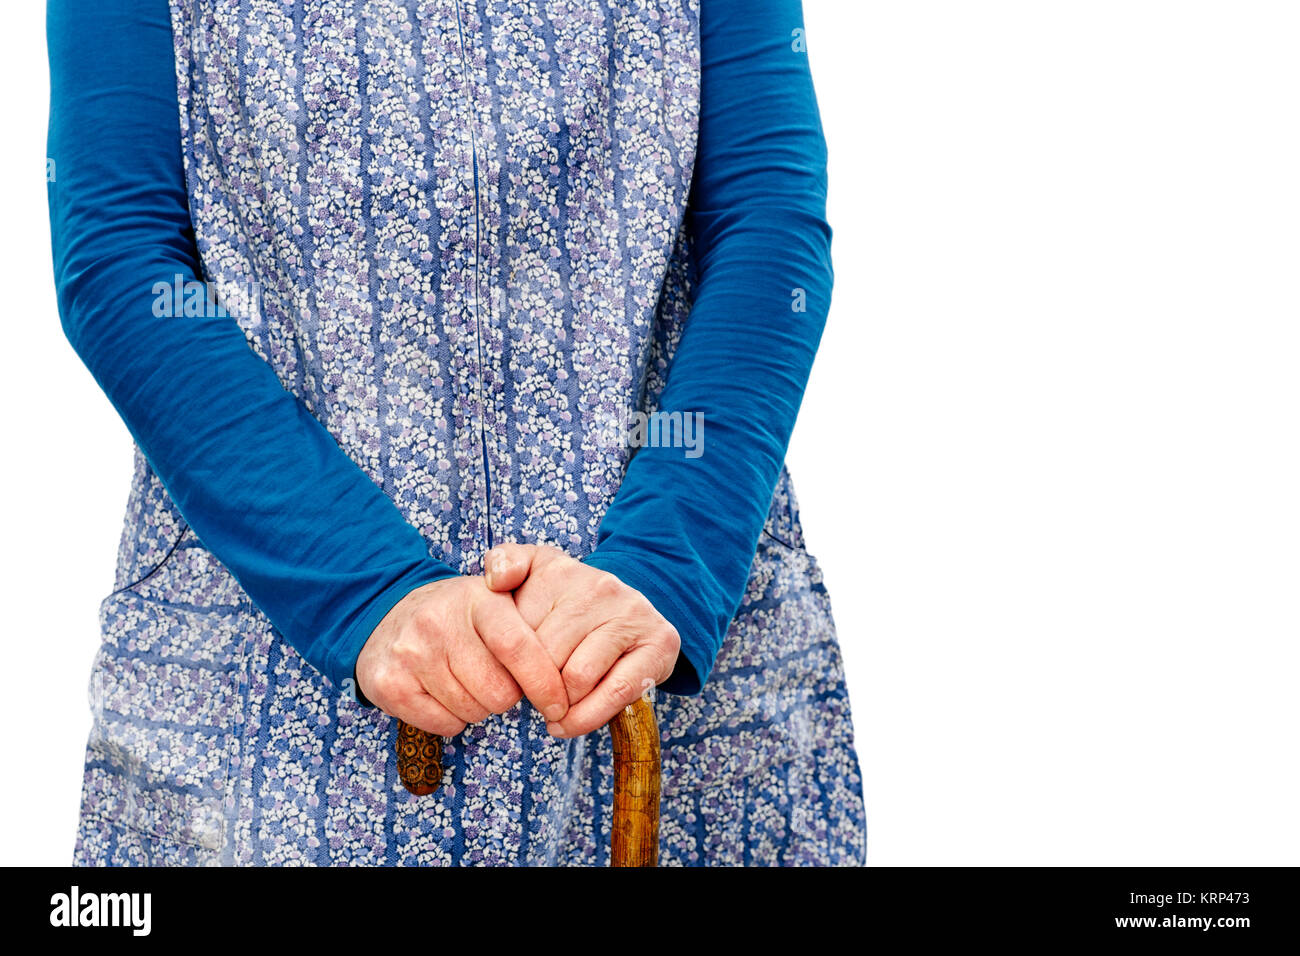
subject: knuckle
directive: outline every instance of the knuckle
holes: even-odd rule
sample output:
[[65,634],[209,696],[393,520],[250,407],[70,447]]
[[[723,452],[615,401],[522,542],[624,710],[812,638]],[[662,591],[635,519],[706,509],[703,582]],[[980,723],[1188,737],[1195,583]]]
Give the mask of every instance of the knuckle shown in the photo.
[[422,703],[420,699],[422,694],[405,682],[395,687],[390,692],[388,699],[393,707],[408,712],[418,712],[418,707]]
[[608,692],[611,699],[615,702],[621,704],[629,703],[639,696],[640,690],[627,678],[621,675],[611,677],[609,681]]
[[395,662],[404,667],[413,666],[419,659],[421,650],[421,642],[412,635],[406,634],[394,641],[390,649],[390,655]]
[[650,601],[641,592],[633,590],[631,600],[629,604],[629,617],[636,621],[639,631],[643,634],[657,635],[662,629],[671,627]]
[[606,573],[601,573],[593,582],[590,589],[592,594],[601,599],[609,599],[621,595],[623,584],[613,575]]
[[483,691],[482,701],[489,708],[492,713],[505,713],[521,700],[522,693],[517,686],[498,679],[488,681]]
[[596,683],[600,676],[595,665],[586,663],[578,663],[566,666],[563,675],[567,686],[574,688],[588,689]]
[[504,628],[496,635],[493,641],[495,651],[499,657],[504,657],[515,660],[522,656],[525,650],[527,639],[525,634],[519,627],[512,625]]
[[660,635],[658,642],[661,647],[672,656],[675,657],[680,650],[681,644],[680,635],[676,628],[669,624],[665,624]]
[[375,669],[370,677],[369,683],[370,691],[367,695],[377,702],[389,703],[398,700],[402,697],[398,671],[386,665],[380,664]]

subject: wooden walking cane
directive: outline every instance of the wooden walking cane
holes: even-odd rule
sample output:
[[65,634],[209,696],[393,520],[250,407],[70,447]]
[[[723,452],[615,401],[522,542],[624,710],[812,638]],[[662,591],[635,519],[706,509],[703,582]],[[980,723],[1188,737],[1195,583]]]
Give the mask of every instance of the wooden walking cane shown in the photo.
[[[659,733],[652,705],[643,696],[615,716],[608,725],[613,741],[614,786],[610,865],[614,867],[657,867],[661,777]],[[404,786],[413,794],[424,795],[434,792],[441,782],[441,739],[400,721],[397,742],[398,772]]]

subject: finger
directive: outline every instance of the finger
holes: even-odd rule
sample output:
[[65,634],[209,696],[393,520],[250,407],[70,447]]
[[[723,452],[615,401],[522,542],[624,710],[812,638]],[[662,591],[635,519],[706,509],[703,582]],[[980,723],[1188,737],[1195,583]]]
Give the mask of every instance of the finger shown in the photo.
[[559,670],[533,630],[525,623],[508,595],[488,595],[474,604],[473,623],[485,647],[510,674],[534,706],[549,720],[562,719],[568,708],[568,698]]
[[[561,593],[551,596],[551,603],[535,625],[539,638],[561,670],[566,667],[573,652],[594,632],[618,616],[620,611],[627,610],[629,590],[615,576],[588,568],[569,558],[569,567],[560,567],[548,575],[535,575],[528,584],[516,593],[516,604],[525,620],[532,622],[538,609],[529,604],[535,600],[544,601],[546,597],[534,598],[531,581],[544,580],[548,589],[558,589]],[[595,679],[599,679],[613,662],[611,657]],[[571,704],[580,698],[569,692],[568,699]],[[629,642],[620,651],[628,650]]]
[[466,727],[466,723],[451,712],[434,698],[421,690],[404,696],[399,705],[394,707],[392,715],[426,732],[445,737],[453,737],[461,733]]
[[[396,641],[392,649],[396,660],[401,663],[404,673],[403,682],[409,681],[418,687],[418,692],[434,699],[446,710],[466,724],[481,722],[492,712],[478,696],[471,692],[457,676],[453,665],[460,656],[457,652],[461,643],[478,647],[490,665],[499,668],[483,648],[476,636],[467,625],[465,629],[470,639],[445,646],[442,653],[431,653],[428,643],[403,640]],[[513,681],[502,671],[506,685],[512,685]],[[419,632],[426,640],[429,635],[426,628]]]
[[[562,599],[550,607],[536,627],[538,638],[550,655],[557,668],[563,671],[567,667],[573,653],[584,641],[610,621],[612,615],[609,609],[598,607],[587,601],[568,599]],[[516,605],[524,619],[528,622],[530,608],[521,606],[523,591],[516,594]],[[614,661],[610,660],[604,669],[596,677],[602,676]],[[579,699],[568,692],[568,699],[571,703]],[[566,676],[565,680],[567,692],[568,680]]]
[[448,662],[451,674],[470,696],[491,713],[504,713],[518,703],[523,696],[520,686],[502,663],[494,656],[475,630],[470,639],[459,643],[449,651]]
[[589,733],[603,726],[625,707],[634,702],[657,683],[657,676],[663,669],[660,652],[654,647],[643,645],[621,657],[590,693],[571,708],[561,721],[547,723],[548,732],[557,737],[574,737]]
[[448,671],[442,675],[433,686],[425,684],[426,692],[445,709],[466,724],[477,724],[486,719],[493,711],[473,695],[457,678],[454,674]]
[[637,633],[622,620],[605,623],[581,638],[563,665],[562,672],[569,703],[571,707],[586,697],[622,656],[634,646]]
[[511,591],[520,586],[529,575],[533,561],[539,549],[534,545],[504,543],[489,550],[484,557],[484,577],[489,589],[498,592]]

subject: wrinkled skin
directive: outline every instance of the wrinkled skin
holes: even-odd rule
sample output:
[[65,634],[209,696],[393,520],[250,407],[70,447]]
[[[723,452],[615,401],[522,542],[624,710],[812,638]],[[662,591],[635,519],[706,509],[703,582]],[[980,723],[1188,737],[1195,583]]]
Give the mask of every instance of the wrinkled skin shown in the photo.
[[525,696],[545,716],[550,734],[562,738],[584,735],[602,726],[645,691],[670,677],[680,650],[680,636],[641,593],[609,573],[585,565],[556,548],[505,543],[486,554],[485,575],[450,578],[412,590],[381,620],[357,659],[359,689],[382,710],[424,730],[453,737],[469,725],[510,709]]

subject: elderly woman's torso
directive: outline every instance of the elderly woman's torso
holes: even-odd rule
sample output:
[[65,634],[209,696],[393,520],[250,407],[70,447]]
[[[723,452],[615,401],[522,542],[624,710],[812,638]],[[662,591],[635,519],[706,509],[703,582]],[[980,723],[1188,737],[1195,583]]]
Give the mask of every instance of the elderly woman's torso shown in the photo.
[[[172,0],[188,195],[204,271],[257,350],[426,539],[433,554],[472,574],[497,541],[543,542],[587,554],[628,462],[626,448],[609,440],[611,422],[654,404],[689,309],[692,269],[684,217],[694,161],[699,97],[698,9],[695,0],[529,3],[396,0]],[[358,704],[304,663],[188,528],[140,456],[113,594],[102,605],[105,639],[92,682],[95,709],[79,857],[104,859],[93,821],[111,818],[139,843],[112,851],[138,861],[427,863],[600,862],[606,844],[611,783],[608,739],[553,740],[523,704],[470,729],[447,746],[445,785],[431,797],[410,797],[396,780],[390,718]],[[792,492],[783,474],[751,572],[750,586],[708,685],[699,697],[660,697],[665,750],[664,862],[835,862],[856,859],[861,844],[860,794],[839,653],[819,571],[803,546]]]

